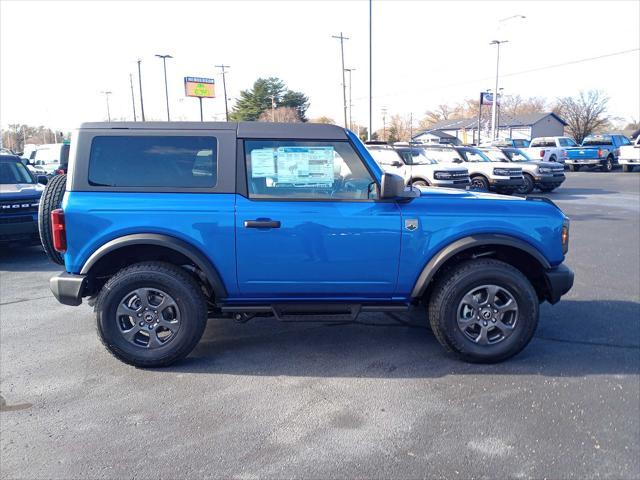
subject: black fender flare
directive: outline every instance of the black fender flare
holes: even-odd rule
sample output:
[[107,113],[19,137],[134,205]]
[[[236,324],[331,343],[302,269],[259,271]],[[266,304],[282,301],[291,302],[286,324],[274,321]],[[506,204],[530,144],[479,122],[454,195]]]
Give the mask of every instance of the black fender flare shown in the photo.
[[92,253],[83,265],[80,274],[87,275],[98,261],[106,255],[124,247],[132,245],[155,245],[165,247],[173,250],[189,258],[204,274],[213,289],[217,299],[226,298],[227,292],[221,277],[215,267],[207,257],[196,247],[185,241],[169,235],[150,233],[144,233],[140,234],[131,234],[116,238],[104,244]]
[[535,248],[526,242],[511,236],[500,234],[479,234],[461,238],[444,247],[435,254],[431,258],[424,267],[415,284],[411,294],[411,298],[418,298],[422,296],[433,277],[442,265],[453,256],[470,248],[485,245],[493,245],[506,246],[518,249],[530,255],[537,260],[544,269],[550,269],[551,266],[546,258]]

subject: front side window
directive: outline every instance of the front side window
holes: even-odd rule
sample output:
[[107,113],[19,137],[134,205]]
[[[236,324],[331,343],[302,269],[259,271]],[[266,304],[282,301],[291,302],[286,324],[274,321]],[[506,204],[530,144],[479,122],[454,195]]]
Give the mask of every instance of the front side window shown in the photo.
[[425,151],[421,149],[403,149],[398,151],[405,161],[405,163],[412,165],[426,165],[437,164],[437,161],[427,156]]
[[505,151],[505,154],[511,158],[509,159],[513,162],[530,162],[531,160],[525,153],[520,150],[507,150],[509,151]]
[[562,147],[574,147],[578,145],[571,139],[567,138],[566,138],[560,138],[559,141],[559,145]]
[[14,161],[4,161],[0,162],[0,184],[31,184],[35,183],[33,178],[30,174],[28,170],[21,161],[18,160]]
[[344,199],[357,200],[378,198],[375,180],[351,145],[347,142],[313,141],[315,142],[276,140],[249,140],[245,142],[248,192],[250,198],[277,199]]
[[89,165],[89,183],[94,186],[160,188],[213,188],[217,182],[217,141],[215,137],[206,136],[126,136],[97,136],[92,141]]
[[485,155],[485,154],[478,150],[472,149],[459,149],[461,154],[467,162],[491,162],[492,160]]
[[484,152],[490,159],[496,162],[509,162],[509,158],[503,153],[499,150],[488,150]]
[[403,160],[407,160],[403,158],[401,159],[396,151],[392,150],[378,149],[371,149],[369,151],[371,155],[378,164],[388,166],[398,166],[397,164]]

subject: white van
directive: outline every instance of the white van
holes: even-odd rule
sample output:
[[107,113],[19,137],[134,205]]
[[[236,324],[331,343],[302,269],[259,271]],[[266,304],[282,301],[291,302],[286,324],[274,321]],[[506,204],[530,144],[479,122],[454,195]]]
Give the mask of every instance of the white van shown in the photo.
[[58,143],[56,144],[44,144],[36,146],[35,150],[32,151],[29,158],[35,168],[42,169],[48,174],[54,173],[62,165],[66,167],[68,160],[70,144],[66,143]]

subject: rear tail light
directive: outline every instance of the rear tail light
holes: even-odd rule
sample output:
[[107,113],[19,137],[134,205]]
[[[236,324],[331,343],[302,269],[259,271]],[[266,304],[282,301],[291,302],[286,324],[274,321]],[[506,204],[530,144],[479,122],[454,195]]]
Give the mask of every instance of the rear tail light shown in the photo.
[[60,168],[55,171],[56,174],[59,175],[65,174],[65,171],[64,170]]
[[540,157],[543,158],[545,154],[545,150],[540,150]]
[[64,212],[62,209],[56,209],[51,212],[51,219],[52,237],[54,249],[60,253],[65,253],[67,248],[66,235],[66,230]]

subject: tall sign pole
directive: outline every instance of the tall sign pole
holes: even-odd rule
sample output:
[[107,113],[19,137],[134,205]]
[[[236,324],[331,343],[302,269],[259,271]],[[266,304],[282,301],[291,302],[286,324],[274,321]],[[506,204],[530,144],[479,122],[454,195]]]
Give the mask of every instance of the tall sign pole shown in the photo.
[[492,112],[492,119],[491,140],[494,140],[496,137],[496,121],[498,94],[499,70],[500,48],[500,44],[509,42],[506,40],[493,40],[489,45],[496,45],[497,49],[496,66],[496,70],[495,89],[493,93]]
[[342,76],[343,98],[344,120],[344,127],[348,129],[347,110],[346,87],[345,71],[344,64],[344,40],[348,40],[349,38],[343,36],[341,31],[339,36],[332,36],[332,38],[340,39],[341,53]]
[[222,64],[223,65],[216,65],[216,67],[221,69],[222,76],[223,82],[223,89],[224,97],[225,109],[226,119],[227,123],[229,121],[228,102],[226,87],[226,78],[225,74],[226,72],[225,68],[231,68],[229,67],[231,66]]
[[197,77],[184,77],[185,96],[198,98],[199,102],[200,116],[200,121],[203,122],[203,107],[202,98],[215,98],[215,80],[211,78]]

